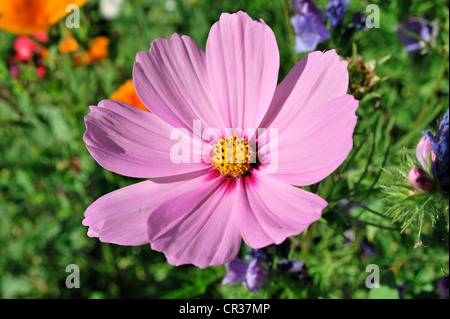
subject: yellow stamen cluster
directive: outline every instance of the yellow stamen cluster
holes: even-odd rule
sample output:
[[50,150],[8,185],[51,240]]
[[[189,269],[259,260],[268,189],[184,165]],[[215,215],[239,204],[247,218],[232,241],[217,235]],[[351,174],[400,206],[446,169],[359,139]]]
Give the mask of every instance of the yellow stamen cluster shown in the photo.
[[239,138],[235,135],[229,137],[223,138],[216,143],[211,154],[213,160],[212,165],[220,171],[222,175],[231,175],[237,177],[250,170],[253,157],[254,155],[252,148],[248,145],[248,141],[244,138]]

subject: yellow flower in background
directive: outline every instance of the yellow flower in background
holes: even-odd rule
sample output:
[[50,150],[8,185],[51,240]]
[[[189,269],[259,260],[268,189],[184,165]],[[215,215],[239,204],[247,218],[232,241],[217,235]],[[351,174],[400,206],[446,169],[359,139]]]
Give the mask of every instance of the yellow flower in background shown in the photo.
[[125,83],[120,86],[118,90],[111,95],[110,99],[126,103],[127,104],[143,110],[148,111],[148,110],[139,98],[135,90],[132,80],[127,80]]
[[40,32],[46,32],[49,26],[53,25],[70,13],[71,12],[66,12],[66,7],[70,4],[74,4],[80,7],[84,5],[88,0],[0,0],[0,28],[7,31],[18,34],[25,34],[27,35]]

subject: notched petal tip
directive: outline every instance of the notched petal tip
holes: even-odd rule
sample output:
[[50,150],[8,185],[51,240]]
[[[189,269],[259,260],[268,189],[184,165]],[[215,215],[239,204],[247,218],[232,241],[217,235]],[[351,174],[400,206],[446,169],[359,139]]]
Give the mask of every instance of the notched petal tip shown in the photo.
[[228,12],[221,13],[219,20],[219,21],[223,19],[232,18],[244,18],[249,19],[253,21],[254,21],[247,13],[241,10],[240,11],[232,13],[226,13]]
[[253,19],[244,12],[222,14],[220,20],[213,25],[210,31],[206,45],[206,64],[212,90],[219,114],[227,127],[241,128],[248,127],[255,127],[260,123],[270,104],[278,82],[279,60],[279,54],[278,47],[274,33],[266,24]]

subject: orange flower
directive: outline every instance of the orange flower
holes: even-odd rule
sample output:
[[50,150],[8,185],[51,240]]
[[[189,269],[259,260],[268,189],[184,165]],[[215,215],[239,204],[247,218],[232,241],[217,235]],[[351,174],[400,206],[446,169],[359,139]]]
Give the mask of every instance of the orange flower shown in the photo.
[[91,65],[95,62],[99,61],[108,57],[108,51],[109,39],[103,36],[96,36],[90,45],[88,51],[80,52],[74,55],[74,59],[77,66],[87,65]]
[[89,52],[92,57],[95,61],[98,61],[104,59],[108,57],[108,51],[109,39],[103,36],[97,36],[93,41],[91,45],[90,46]]
[[62,54],[66,54],[71,53],[77,50],[78,48],[78,43],[74,37],[70,36],[58,43],[58,48],[60,53]]
[[42,48],[40,54],[43,59],[48,60],[50,56],[48,49],[44,48]]
[[128,81],[121,85],[118,90],[111,95],[110,99],[113,100],[120,101],[143,110],[148,111],[148,110],[145,106],[141,101],[138,96],[133,85],[133,81],[132,80],[128,80]]
[[31,34],[39,32],[45,32],[49,26],[56,24],[56,23],[71,12],[66,12],[67,5],[74,4],[80,7],[84,5],[88,0],[4,0],[0,0],[0,28],[13,33],[20,34]]
[[76,65],[80,67],[84,65],[91,65],[94,61],[92,57],[89,52],[82,51],[75,54],[73,58],[75,62]]
[[66,12],[67,5],[72,4],[79,6],[83,6],[88,0],[35,0],[31,1],[27,0],[8,0],[0,2],[0,28],[14,33],[23,34],[30,34],[38,32],[46,32],[48,27],[56,23],[61,19],[71,12]]

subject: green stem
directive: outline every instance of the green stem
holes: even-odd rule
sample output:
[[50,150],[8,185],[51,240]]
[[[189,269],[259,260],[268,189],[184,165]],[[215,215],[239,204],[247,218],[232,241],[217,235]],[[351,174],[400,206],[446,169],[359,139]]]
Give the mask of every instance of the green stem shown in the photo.
[[331,175],[324,181],[324,185],[320,193],[320,196],[325,199],[327,199],[330,195],[331,194],[334,187],[334,183]]
[[[290,21],[290,15],[289,6],[287,0],[283,0],[283,8],[285,21],[290,35],[290,39],[295,38],[295,32],[293,27]],[[291,42],[292,54],[295,65],[298,61],[298,57],[296,52],[295,51],[295,43],[293,46]]]
[[362,221],[355,219],[359,222],[366,225],[372,226],[383,229],[397,231],[401,231],[401,228],[397,228],[385,226],[369,222]]
[[391,219],[391,218],[387,216],[368,207],[361,205],[361,202],[358,203],[353,201],[349,201],[349,203],[355,204],[367,211],[376,215],[387,219]]
[[338,210],[329,210],[337,214],[342,217],[344,221],[348,222],[349,219],[359,222],[359,223],[372,226],[388,230],[399,231],[401,231],[401,228],[397,228],[381,225],[365,221],[362,221],[350,215],[345,214],[342,212]]
[[372,184],[369,188],[369,190],[373,188],[374,188],[378,181],[381,176],[383,169],[387,161],[389,152],[391,147],[392,141],[392,140],[389,135],[389,143],[386,151],[385,152],[384,158],[382,164],[381,164],[379,172],[378,172],[376,177]]
[[[365,194],[374,192],[378,192],[383,189],[379,188],[372,188],[374,189],[370,189],[362,191],[358,193],[353,193],[351,192],[355,190],[354,189],[350,190],[348,196],[348,198],[355,197],[357,197]],[[328,200],[328,203],[333,203],[338,202],[343,199],[341,198],[336,199]]]
[[359,179],[355,184],[353,187],[353,189],[357,189],[360,184],[363,180],[369,169],[370,164],[372,163],[372,159],[374,155],[376,147],[376,139],[375,132],[373,132],[373,139],[372,146],[368,159],[367,163],[362,174]]
[[289,30],[289,32],[290,34],[295,36],[295,32],[290,22],[290,18],[289,7],[287,0],[283,0],[283,5],[284,13],[286,24]]
[[109,245],[105,244],[101,244],[101,249],[104,260],[105,260],[106,270],[107,271],[109,275],[114,276],[117,274],[117,270],[115,266],[114,258],[110,249]]
[[390,227],[373,223],[372,222],[362,221],[352,216],[347,215],[346,217],[354,220],[360,223],[367,225],[372,226],[383,229],[389,230],[400,231],[401,229],[402,228],[398,228]]

